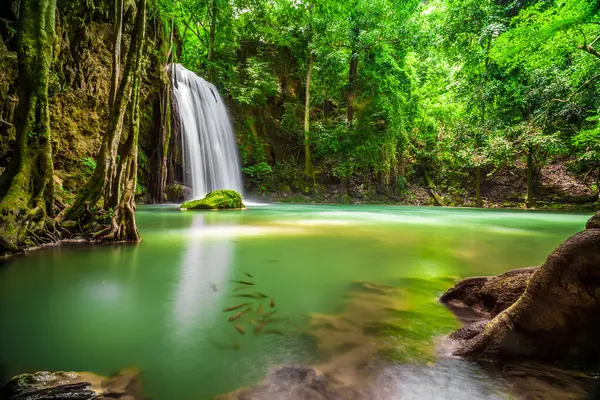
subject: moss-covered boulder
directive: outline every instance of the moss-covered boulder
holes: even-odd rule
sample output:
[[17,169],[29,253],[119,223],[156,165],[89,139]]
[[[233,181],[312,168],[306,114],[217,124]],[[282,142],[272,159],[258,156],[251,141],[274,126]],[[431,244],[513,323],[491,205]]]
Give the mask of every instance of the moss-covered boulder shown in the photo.
[[233,190],[217,190],[210,193],[202,199],[189,201],[182,204],[180,209],[187,210],[209,210],[232,209],[245,209],[242,199],[241,194]]

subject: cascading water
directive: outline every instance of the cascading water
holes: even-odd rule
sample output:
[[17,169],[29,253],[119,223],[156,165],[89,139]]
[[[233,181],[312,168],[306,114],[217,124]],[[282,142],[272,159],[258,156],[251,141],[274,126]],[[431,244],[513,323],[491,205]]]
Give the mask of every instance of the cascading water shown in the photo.
[[192,189],[192,195],[194,199],[200,199],[213,190],[224,189],[231,189],[242,193],[242,184],[237,146],[232,125],[225,105],[215,86],[178,64],[173,64],[171,71],[174,80],[173,93],[180,121],[181,132],[184,154],[184,184]]

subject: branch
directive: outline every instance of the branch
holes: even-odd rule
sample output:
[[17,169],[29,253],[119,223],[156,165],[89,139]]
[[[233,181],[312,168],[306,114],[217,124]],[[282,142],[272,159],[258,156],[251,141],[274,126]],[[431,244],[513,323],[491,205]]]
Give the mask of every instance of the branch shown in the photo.
[[208,35],[209,33],[205,25],[195,14],[191,13],[192,18],[196,21],[197,24],[201,26],[206,34]]
[[582,50],[598,58],[600,58],[600,52],[599,52],[591,46],[600,38],[600,36],[599,36],[590,44],[585,44],[581,46],[578,46],[578,49]]
[[600,74],[594,76],[584,83],[578,88],[573,92],[571,94],[566,100],[560,99],[554,99],[551,101],[555,101],[565,103],[569,103],[574,96],[580,92],[584,88],[591,83],[597,79],[600,78]]
[[186,27],[186,29],[188,29],[193,32],[196,37],[202,42],[204,42],[204,38],[201,37],[199,33],[195,30],[183,19],[182,20],[183,22]]

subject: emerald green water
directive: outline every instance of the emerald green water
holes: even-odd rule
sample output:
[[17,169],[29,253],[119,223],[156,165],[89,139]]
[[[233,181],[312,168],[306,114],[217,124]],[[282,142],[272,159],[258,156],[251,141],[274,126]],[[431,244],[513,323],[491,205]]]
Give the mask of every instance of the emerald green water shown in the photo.
[[[107,376],[126,366],[138,366],[141,370],[144,387],[153,399],[203,399],[257,382],[271,367],[285,363],[316,363],[327,358],[317,351],[315,340],[305,333],[311,313],[334,314],[341,312],[353,281],[359,280],[405,288],[403,302],[411,312],[403,324],[410,337],[431,347],[436,336],[448,333],[460,325],[435,299],[461,277],[499,273],[519,267],[539,265],[555,246],[583,226],[589,215],[579,214],[381,206],[322,206],[272,205],[250,207],[247,211],[181,212],[172,207],[138,207],[138,225],[144,241],[137,245],[67,245],[49,248],[4,262],[0,267],[0,366],[5,377],[22,372],[40,370],[92,371]],[[238,333],[221,310],[245,300],[234,297],[236,284],[229,280],[248,280],[244,273],[252,274],[257,289],[274,298],[279,316],[288,318],[275,327],[284,335],[254,334],[249,324],[245,336]],[[460,374],[461,368],[452,367],[453,374]]]

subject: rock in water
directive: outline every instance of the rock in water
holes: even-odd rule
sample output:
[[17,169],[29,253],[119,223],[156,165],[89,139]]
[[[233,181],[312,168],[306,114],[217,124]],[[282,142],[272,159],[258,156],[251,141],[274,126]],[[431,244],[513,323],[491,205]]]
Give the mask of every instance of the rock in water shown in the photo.
[[49,399],[76,399],[81,400],[96,399],[100,397],[92,388],[92,383],[83,381],[78,373],[68,372],[39,372],[31,374],[26,374],[18,375],[8,382],[0,392],[0,398],[10,400],[26,400]]
[[490,360],[523,357],[580,364],[596,363],[600,352],[600,318],[600,230],[595,222],[599,220],[598,213],[588,224],[587,229],[572,236],[552,252],[540,268],[518,270],[492,278],[472,278],[461,282],[442,296],[441,300],[451,305],[462,304],[473,308],[489,322],[464,328],[450,337],[459,341],[458,348],[453,354],[470,358]]
[[85,372],[50,372],[44,371],[35,373],[18,375],[9,381],[0,391],[0,399],[13,400],[52,400],[56,399],[95,400],[111,399],[126,400],[144,400],[148,399],[142,392],[139,380],[139,370],[131,368],[120,371],[116,376],[108,378]]
[[232,209],[245,209],[240,193],[233,190],[217,190],[210,193],[202,199],[189,201],[181,205],[181,209],[186,210],[209,210]]

